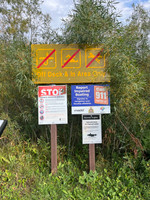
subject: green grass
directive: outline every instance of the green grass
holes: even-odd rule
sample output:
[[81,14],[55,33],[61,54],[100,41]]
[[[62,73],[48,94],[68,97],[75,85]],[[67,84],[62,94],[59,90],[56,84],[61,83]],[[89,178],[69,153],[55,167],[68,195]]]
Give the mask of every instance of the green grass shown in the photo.
[[126,155],[124,158],[119,158],[115,157],[111,160],[106,160],[100,153],[96,159],[96,173],[92,172],[88,173],[87,156],[78,154],[74,157],[67,157],[67,153],[65,147],[61,146],[58,146],[58,169],[57,174],[53,175],[50,172],[50,145],[43,140],[45,139],[40,139],[35,143],[30,141],[26,141],[20,136],[20,131],[16,124],[11,124],[0,140],[0,192],[0,199],[16,200],[20,199],[25,200],[47,200],[51,199],[58,200],[100,200],[98,199],[107,200],[140,200],[146,200],[150,199],[150,161],[146,161],[141,158],[136,159],[131,156]]

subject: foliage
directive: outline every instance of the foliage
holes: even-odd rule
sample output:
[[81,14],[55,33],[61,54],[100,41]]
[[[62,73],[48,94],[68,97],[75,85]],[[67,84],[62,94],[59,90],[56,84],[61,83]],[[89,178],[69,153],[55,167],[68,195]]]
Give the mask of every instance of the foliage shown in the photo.
[[24,127],[24,130],[34,133],[35,126],[33,122],[38,121],[34,117],[34,113],[36,113],[36,88],[33,83],[31,79],[31,66],[30,49],[29,45],[24,44],[24,41],[20,41],[4,42],[0,41],[0,64],[1,68],[0,79],[0,91],[1,89],[0,98],[0,111],[1,113],[5,112],[15,121],[19,122],[20,126]]
[[38,144],[32,144],[28,141],[23,140],[20,130],[17,124],[12,122],[8,117],[8,127],[3,136],[0,140],[1,149],[0,150],[0,177],[1,175],[0,186],[1,189],[0,196],[1,199],[21,199],[25,195],[25,199],[29,199],[29,195],[32,187],[35,185],[35,181],[38,181],[36,175],[41,173],[40,170],[45,170],[49,168],[49,148],[48,144],[44,143],[44,141],[38,141]]
[[148,36],[149,32],[149,27],[150,20],[149,13],[145,11],[142,7],[138,5],[133,7],[133,12],[127,25],[118,24],[116,9],[115,8],[115,1],[96,1],[92,0],[86,1],[82,0],[75,4],[75,11],[65,22],[62,43],[78,43],[83,49],[85,44],[95,46],[98,44],[103,44],[104,50],[110,53],[109,54],[106,65],[111,77],[110,89],[111,99],[111,109],[112,113],[109,115],[103,115],[103,151],[107,157],[111,157],[115,151],[122,153],[128,151],[132,151],[136,156],[139,150],[139,149],[148,153],[150,148],[148,146],[149,142],[150,118],[150,112],[149,108],[150,104],[149,98],[150,94],[149,87],[150,87],[149,76],[149,52],[150,48]]
[[73,43],[85,45],[86,44],[90,45],[92,44],[96,44],[103,43],[103,39],[111,33],[116,28],[118,23],[117,19],[117,15],[115,11],[115,7],[114,5],[115,1],[107,1],[85,0],[82,0],[75,2],[75,9],[73,14],[68,17],[64,24],[65,28],[63,30],[63,43],[67,43],[68,44]]
[[41,0],[23,0],[19,1],[13,0],[1,0],[0,11],[1,30],[1,34],[0,35],[6,40],[11,40],[11,39],[15,40],[18,38],[24,39],[22,38],[26,37],[27,38],[29,42],[36,43],[40,43],[40,42],[44,43],[48,43],[50,42],[52,38],[53,32],[50,26],[51,19],[49,14],[43,14],[41,11],[40,5],[41,5],[43,1]]
[[33,84],[32,80],[31,57],[31,43],[37,42],[48,43],[52,41],[50,23],[51,20],[49,15],[44,15],[41,11],[40,4],[43,3],[39,0],[32,0],[28,1],[26,0],[18,1],[2,0],[0,7],[0,14],[1,26],[3,26],[2,30],[0,34],[0,92],[0,113],[6,113],[11,119],[19,124],[25,135],[34,139],[36,139],[39,134],[43,134],[49,141],[49,136],[47,136],[47,132],[49,131],[48,127],[44,127],[41,132],[39,127],[37,125],[37,87]]
[[[105,48],[109,50],[109,58],[107,62],[108,70],[111,76],[111,104],[112,114],[103,116],[103,151],[107,156],[111,156],[114,151],[123,152],[132,150],[136,154],[139,149],[149,154],[149,128],[150,121],[149,100],[149,63],[149,49],[148,34],[150,21],[148,13],[140,6],[134,7],[134,11],[127,26],[122,26],[118,23],[117,16],[115,9],[115,1],[110,1],[80,0],[75,3],[75,8],[74,13],[70,16],[69,20],[65,22],[63,35],[56,40],[65,43],[78,43],[84,47],[85,44],[91,45],[103,43]],[[36,89],[31,80],[31,69],[30,46],[27,42],[26,34],[31,33],[31,43],[35,37],[34,31],[30,29],[36,29],[37,24],[27,23],[30,19],[34,19],[37,15],[45,17],[39,9],[40,1],[30,1],[31,5],[30,8],[27,1],[2,1],[1,10],[1,17],[3,24],[8,21],[9,14],[15,13],[12,23],[7,23],[6,29],[2,32],[0,44],[0,86],[1,90],[0,103],[0,111],[7,113],[12,119],[17,121],[27,135],[31,135],[35,136],[44,133],[49,141],[48,132],[50,128],[44,127],[42,132],[37,125],[37,104]],[[74,149],[82,149],[81,138],[81,120],[80,116],[71,116],[69,113],[69,125],[58,127],[60,142],[67,146],[68,152],[73,154]],[[48,24],[42,27],[42,32],[47,39],[50,36],[47,31],[50,30]],[[70,112],[70,87],[68,93],[68,108]],[[25,8],[25,18],[21,18],[22,14],[18,14],[19,10],[23,14]],[[23,20],[26,20],[25,25],[25,31],[22,26]],[[15,32],[9,31],[14,28]],[[43,37],[43,43],[46,41]],[[51,37],[48,41],[52,41]],[[79,127],[75,126],[79,123]],[[36,12],[33,13],[34,8]]]
[[[107,136],[110,132],[114,136],[114,140],[118,143],[117,148],[126,150],[132,149],[136,156],[138,149],[144,150],[149,152],[149,147],[147,148],[144,144],[144,138],[146,137],[148,142],[149,140],[148,133],[150,129],[150,112],[149,107],[150,103],[149,98],[150,92],[148,88],[150,87],[148,75],[149,68],[149,64],[148,60],[149,58],[148,49],[150,49],[148,37],[147,33],[149,29],[148,23],[150,22],[150,19],[147,15],[146,11],[144,11],[142,7],[137,6],[133,13],[133,16],[138,16],[138,20],[136,17],[132,17],[129,25],[127,25],[113,35],[113,44],[112,42],[112,38],[109,38],[106,43],[110,51],[110,55],[108,65],[108,69],[111,75],[111,93],[112,109],[112,113],[113,119],[110,115],[108,118],[111,124],[111,129],[107,129]],[[143,15],[144,15],[147,20],[143,21]],[[140,26],[144,28],[139,29]],[[120,140],[117,142],[117,138]]]
[[[37,88],[32,82],[30,47],[30,43],[36,42],[49,43],[54,39],[51,35],[51,30],[49,26],[51,16],[42,14],[39,8],[41,1],[37,0],[26,1],[6,0],[2,0],[0,7],[0,19],[1,23],[0,46],[0,119],[8,119],[8,125],[0,140],[0,174],[1,178],[0,183],[0,199],[127,199],[131,200],[138,199],[150,199],[150,160],[150,112],[149,108],[150,104],[149,53],[150,48],[148,39],[150,18],[148,13],[140,6],[134,6],[134,10],[127,25],[122,25],[118,22],[115,7],[116,1],[108,1],[84,0],[76,1],[74,13],[70,17],[64,24],[63,35],[55,38],[55,42],[60,43],[78,43],[83,49],[85,45],[95,45],[103,43],[105,49],[109,50],[109,58],[107,61],[107,69],[111,76],[110,90],[111,94],[111,115],[102,115],[103,141],[102,145],[96,145],[96,167],[97,171],[88,173],[88,146],[81,143],[81,116],[72,116],[70,101],[71,98],[69,86],[68,93],[69,125],[58,125],[58,172],[54,175],[50,174],[50,145],[46,141],[50,140],[49,131],[49,126],[42,126],[42,128],[37,125]],[[41,29],[36,28],[42,23]]]
[[49,143],[47,143],[41,137],[36,144],[30,141],[24,140],[20,133],[20,130],[17,124],[15,124],[9,120],[9,127],[0,140],[1,149],[0,150],[0,173],[1,177],[0,182],[0,198],[3,199],[53,199],[82,199],[80,200],[89,199],[89,200],[96,199],[127,199],[131,200],[138,199],[148,200],[150,196],[150,182],[149,178],[150,172],[150,162],[144,160],[139,156],[137,160],[131,156],[127,156],[123,158],[118,158],[111,161],[105,160],[101,154],[99,154],[99,158],[96,164],[97,171],[88,173],[85,171],[85,166],[81,166],[81,160],[85,162],[83,154],[75,158],[71,157],[68,159],[64,158],[66,151],[63,147],[59,146],[58,149],[58,153],[59,161],[57,174],[53,175],[49,173],[50,167],[50,150]]

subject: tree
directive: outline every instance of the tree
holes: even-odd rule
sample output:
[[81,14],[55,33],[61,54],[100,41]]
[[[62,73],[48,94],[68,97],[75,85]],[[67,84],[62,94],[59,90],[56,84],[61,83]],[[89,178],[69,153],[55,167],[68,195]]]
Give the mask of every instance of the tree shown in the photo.
[[32,65],[31,56],[31,49],[30,44],[34,42],[43,43],[49,43],[52,39],[51,35],[52,31],[50,27],[50,23],[51,19],[49,15],[44,15],[40,9],[40,5],[42,1],[38,0],[24,0],[20,1],[14,0],[1,0],[0,11],[1,28],[0,39],[0,103],[0,113],[5,113],[14,121],[18,122],[24,134],[34,136],[38,135],[40,129],[37,125],[37,103],[36,98],[37,90],[35,86],[32,81],[32,73],[31,69]]
[[148,54],[149,50],[148,32],[149,28],[149,15],[144,9],[139,6],[135,7],[129,24],[125,25],[121,24],[117,21],[117,15],[115,11],[115,1],[111,1],[81,0],[75,3],[75,9],[73,14],[69,16],[65,23],[63,35],[64,40],[61,40],[65,43],[74,43],[90,45],[94,45],[103,43],[105,48],[109,50],[109,57],[107,65],[107,69],[111,76],[110,90],[111,94],[111,104],[112,114],[103,116],[103,150],[109,157],[114,151],[121,152],[131,151],[137,154],[138,149],[149,151],[148,145],[145,145],[144,140],[149,141],[148,133],[150,120],[150,111],[145,109],[149,107],[149,102],[148,95],[149,97],[148,84],[149,82],[146,71],[149,58]]
[[65,27],[63,31],[63,35],[64,41],[62,42],[68,43],[87,44],[89,45],[103,43],[105,37],[110,35],[113,31],[115,31],[117,26],[119,23],[117,19],[117,14],[115,11],[115,7],[114,5],[115,1],[109,1],[85,0],[81,0],[76,2],[75,3],[75,9],[73,14],[69,15],[66,21],[64,21],[65,23]]
[[1,31],[1,36],[6,39],[9,40],[13,39],[20,38],[22,39],[26,37],[31,43],[40,43],[40,42],[44,43],[48,43],[51,41],[52,35],[53,30],[52,32],[50,25],[51,20],[50,15],[46,14],[46,15],[41,12],[41,10],[40,6],[42,2],[41,0],[24,0],[20,1],[14,0],[3,0],[1,1],[0,10],[1,28],[2,32]]

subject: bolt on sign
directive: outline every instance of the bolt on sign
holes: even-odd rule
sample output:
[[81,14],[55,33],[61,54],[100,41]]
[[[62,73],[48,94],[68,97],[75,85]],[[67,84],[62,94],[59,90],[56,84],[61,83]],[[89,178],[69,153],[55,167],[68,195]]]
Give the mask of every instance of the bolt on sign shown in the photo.
[[110,77],[106,70],[106,63],[107,53],[104,53],[104,49],[100,46],[92,48],[79,49],[78,45],[52,44],[34,44],[31,46],[32,52],[32,62],[33,82],[36,84],[48,84],[53,83],[51,84],[64,83],[83,83],[108,82],[110,81]]

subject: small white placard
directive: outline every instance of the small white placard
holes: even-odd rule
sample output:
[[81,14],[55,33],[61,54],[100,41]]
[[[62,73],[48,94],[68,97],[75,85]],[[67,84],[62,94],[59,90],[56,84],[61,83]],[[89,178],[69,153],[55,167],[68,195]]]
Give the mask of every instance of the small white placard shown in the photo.
[[89,114],[84,114],[86,115],[82,115],[82,143],[85,144],[91,144],[102,143],[102,139],[101,122],[101,115]]

